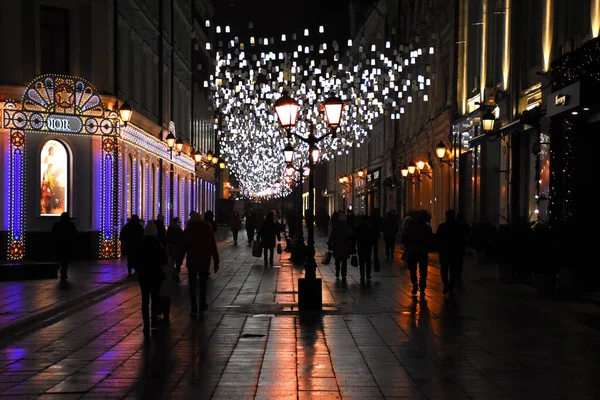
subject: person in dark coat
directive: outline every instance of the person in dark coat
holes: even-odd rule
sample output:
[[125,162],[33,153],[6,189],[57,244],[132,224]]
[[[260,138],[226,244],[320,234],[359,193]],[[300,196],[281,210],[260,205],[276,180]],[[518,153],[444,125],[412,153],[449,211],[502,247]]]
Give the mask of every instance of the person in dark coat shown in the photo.
[[354,237],[356,244],[360,273],[360,278],[361,282],[365,282],[365,274],[367,280],[371,280],[371,255],[373,247],[373,237],[374,233],[371,224],[371,218],[364,216],[359,219],[358,223],[354,231]]
[[[144,325],[143,330],[145,339],[149,340],[149,331],[158,329],[158,316],[162,311],[162,303],[159,292],[161,282],[164,278],[164,273],[162,267],[168,262],[166,250],[158,240],[156,226],[154,222],[150,221],[143,230],[143,237],[132,250],[129,257],[132,260],[138,275],[138,281],[140,286],[142,301],[142,316]],[[152,304],[150,315],[150,304],[150,300]]]
[[157,238],[162,245],[166,248],[167,247],[166,236],[166,227],[164,222],[165,218],[162,214],[158,214],[156,220],[154,221],[157,229]]
[[168,254],[170,258],[175,265],[176,272],[180,274],[183,259],[179,254],[181,250],[183,243],[183,230],[181,226],[180,220],[178,217],[174,217],[171,221],[166,233],[166,238],[167,248]]
[[229,222],[230,227],[232,231],[234,241],[234,245],[237,245],[238,239],[238,234],[241,229],[242,222],[238,211],[234,211],[232,217]]
[[134,269],[134,267],[129,256],[131,252],[143,238],[144,234],[144,227],[140,224],[140,220],[138,216],[134,214],[130,219],[123,227],[120,233],[121,251],[122,256],[127,258],[128,275],[131,276]]
[[275,220],[275,211],[270,211],[267,215],[265,221],[261,226],[256,236],[256,240],[260,241],[263,243],[265,266],[269,264],[273,265],[273,259],[277,242],[281,240],[279,225]]
[[270,263],[271,267],[274,263],[274,249],[276,245],[276,241],[281,241],[280,229],[278,225],[275,221],[275,211],[269,212],[265,221],[262,225],[258,232],[257,236],[257,240],[262,241],[263,245],[264,253],[264,265],[266,266]]
[[72,256],[72,247],[77,234],[77,230],[74,224],[71,220],[68,212],[63,212],[60,216],[60,220],[53,225],[52,234],[55,241],[55,249],[57,253],[61,269],[61,280],[65,282],[68,278],[67,272],[69,263]]
[[214,213],[211,211],[209,210],[204,213],[204,221],[205,221],[210,224],[214,233],[218,232],[217,231],[217,224],[214,220]]
[[186,263],[188,271],[189,295],[191,308],[190,317],[196,317],[198,314],[197,289],[199,283],[200,311],[205,311],[208,307],[206,300],[206,284],[208,279],[211,257],[215,274],[219,268],[219,256],[215,236],[210,223],[207,221],[203,221],[199,213],[192,216],[184,232],[183,245],[181,257],[186,257]]
[[[428,254],[433,242],[433,233],[431,228],[428,224],[429,220],[429,214],[423,213],[410,222],[403,236],[403,242],[406,246],[408,267],[410,274],[411,281],[413,285],[412,295],[416,295],[420,288],[421,294],[421,298],[425,296],[428,262]],[[419,270],[419,281],[417,281],[417,265]]]
[[370,222],[372,235],[373,257],[375,268],[378,271],[380,261],[378,248],[380,236],[382,228],[382,224],[380,212],[379,208],[373,208],[371,211]]
[[342,281],[345,282],[347,274],[347,263],[348,259],[354,252],[354,246],[353,229],[347,222],[347,216],[341,213],[338,221],[332,230],[327,243],[329,250],[333,251],[333,256],[335,260],[335,272],[336,278],[339,278],[341,272]]
[[461,278],[463,260],[466,249],[468,230],[466,224],[458,221],[454,210],[450,209],[446,213],[446,221],[440,224],[436,232],[436,240],[438,244],[440,267],[443,286],[443,294],[448,294],[452,295],[454,289]]
[[385,219],[383,223],[382,229],[384,238],[385,246],[386,256],[387,262],[394,259],[395,246],[396,238],[398,231],[398,222],[396,216],[392,212],[388,212]]
[[256,217],[255,213],[253,211],[249,211],[246,216],[245,227],[247,235],[248,241],[248,245],[251,246],[254,240],[255,231]]

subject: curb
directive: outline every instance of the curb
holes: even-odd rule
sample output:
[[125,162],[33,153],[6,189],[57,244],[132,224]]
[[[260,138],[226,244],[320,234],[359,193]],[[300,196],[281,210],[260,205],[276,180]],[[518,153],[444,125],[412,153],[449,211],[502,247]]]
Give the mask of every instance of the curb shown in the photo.
[[129,287],[134,284],[137,284],[137,280],[131,282],[128,277],[121,280],[106,284],[100,288],[90,290],[79,296],[55,306],[51,306],[19,320],[15,323],[0,329],[0,347],[4,347],[18,337],[26,334],[64,319],[67,315],[99,302],[111,296],[117,292]]

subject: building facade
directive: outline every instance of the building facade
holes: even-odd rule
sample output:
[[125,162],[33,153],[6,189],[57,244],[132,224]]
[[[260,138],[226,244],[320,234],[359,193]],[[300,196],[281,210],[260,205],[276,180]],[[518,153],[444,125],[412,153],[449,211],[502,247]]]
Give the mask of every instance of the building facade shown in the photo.
[[[564,169],[553,162],[552,154],[565,149],[556,147],[564,140],[551,134],[554,118],[573,108],[558,102],[552,92],[565,87],[571,82],[559,77],[564,72],[556,73],[553,63],[597,36],[600,13],[600,3],[596,0],[573,2],[558,0],[537,0],[528,2],[476,0],[461,0],[457,2],[456,88],[457,98],[455,119],[453,123],[453,147],[459,160],[456,171],[458,189],[455,195],[455,202],[468,221],[474,223],[510,224],[518,219],[545,222],[551,221],[552,198],[558,196],[556,177]],[[484,130],[484,115],[490,112],[496,117],[490,130]]]
[[[30,1],[0,3],[3,36],[13,38],[6,43],[11,62],[0,65],[1,146],[5,156],[2,166],[3,200],[2,230],[8,260],[52,258],[51,228],[62,212],[69,212],[79,231],[75,256],[79,258],[110,258],[119,256],[118,231],[133,214],[148,222],[160,214],[186,221],[191,210],[214,210],[218,164],[195,162],[193,155],[198,151],[207,154],[211,149],[217,158],[215,119],[209,108],[209,95],[205,92],[203,70],[210,70],[212,64],[210,52],[202,51],[211,40],[201,27],[210,16],[210,3],[169,0],[85,2],[76,0]],[[174,134],[178,141],[170,147],[166,139],[169,134]]]

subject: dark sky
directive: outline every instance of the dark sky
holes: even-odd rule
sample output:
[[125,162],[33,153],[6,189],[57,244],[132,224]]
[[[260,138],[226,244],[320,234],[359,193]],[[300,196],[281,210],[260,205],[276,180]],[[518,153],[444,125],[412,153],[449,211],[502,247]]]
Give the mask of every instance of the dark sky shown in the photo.
[[[329,40],[346,41],[349,37],[349,0],[214,0],[215,8],[215,24],[230,25],[232,29],[232,34],[242,37],[274,37],[277,41],[284,32],[290,39],[293,32],[302,35],[305,28],[310,29],[311,36],[317,34],[319,25],[323,25],[325,29],[325,35],[324,39]],[[251,20],[253,24],[252,34],[248,27]]]

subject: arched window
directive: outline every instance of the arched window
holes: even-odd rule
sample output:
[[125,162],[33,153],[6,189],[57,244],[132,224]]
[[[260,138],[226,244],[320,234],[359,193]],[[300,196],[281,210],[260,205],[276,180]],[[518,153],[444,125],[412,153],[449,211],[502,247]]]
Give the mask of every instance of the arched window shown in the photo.
[[127,212],[127,218],[130,219],[133,213],[134,201],[134,184],[133,177],[134,173],[133,158],[131,154],[128,155],[127,180],[127,208],[126,206]]
[[48,140],[42,148],[40,156],[40,216],[56,216],[69,211],[69,169],[70,165],[69,160],[69,154],[66,145],[62,142],[58,140]]

